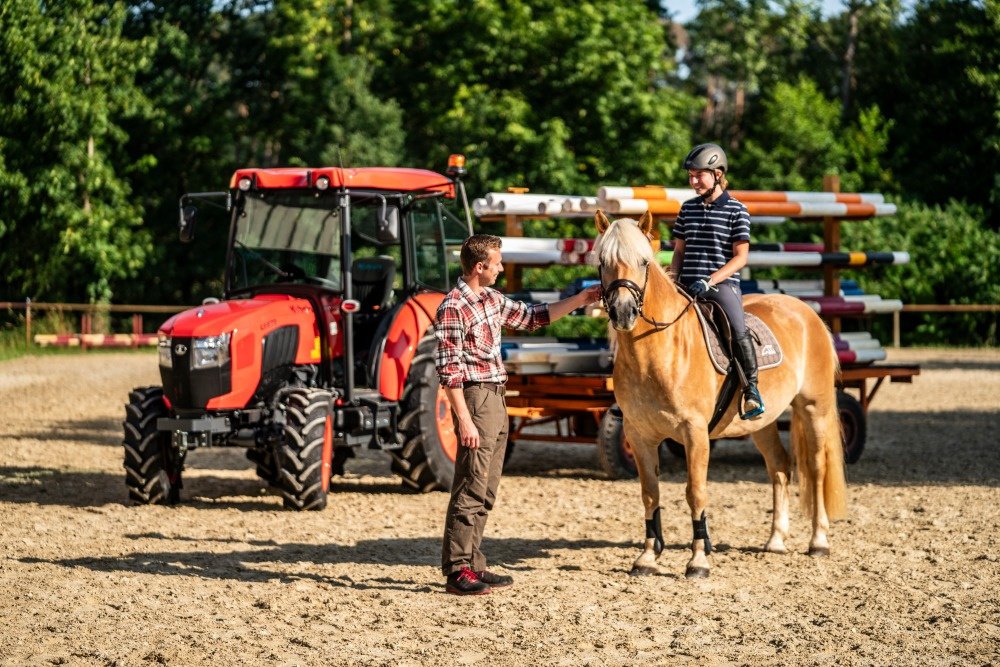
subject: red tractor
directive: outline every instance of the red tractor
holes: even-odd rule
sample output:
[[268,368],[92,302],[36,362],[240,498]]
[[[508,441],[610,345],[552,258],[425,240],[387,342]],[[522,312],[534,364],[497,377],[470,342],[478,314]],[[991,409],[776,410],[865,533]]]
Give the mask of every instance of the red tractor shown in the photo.
[[[169,318],[159,330],[159,366],[163,386],[141,387],[131,391],[124,424],[124,463],[129,496],[139,504],[178,502],[185,459],[191,449],[212,446],[243,446],[261,478],[280,492],[288,509],[313,510],[325,508],[331,476],[343,472],[344,462],[359,445],[391,452],[393,469],[409,487],[423,491],[450,486],[457,444],[448,401],[436,378],[432,322],[458,262],[455,249],[472,230],[461,177],[465,158],[452,156],[447,177],[427,170],[395,168],[241,169],[234,174],[227,192],[188,194],[181,198],[181,240],[192,240],[198,201],[221,196],[231,216],[223,296]],[[460,192],[465,219],[448,210]]]

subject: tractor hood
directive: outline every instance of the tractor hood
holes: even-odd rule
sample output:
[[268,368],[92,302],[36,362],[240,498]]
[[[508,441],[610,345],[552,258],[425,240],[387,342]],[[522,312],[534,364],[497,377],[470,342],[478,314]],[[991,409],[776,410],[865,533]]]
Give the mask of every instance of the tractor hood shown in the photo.
[[286,295],[261,295],[252,299],[234,300],[196,307],[173,316],[160,327],[159,333],[174,337],[204,337],[227,333],[254,332],[259,336],[266,335],[270,330],[287,325],[313,321],[313,310],[308,301]]

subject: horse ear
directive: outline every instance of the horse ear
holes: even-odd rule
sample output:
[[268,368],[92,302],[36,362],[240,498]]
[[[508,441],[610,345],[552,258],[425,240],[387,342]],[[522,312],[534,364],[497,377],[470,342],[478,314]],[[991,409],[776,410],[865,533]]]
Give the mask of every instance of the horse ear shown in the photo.
[[654,226],[654,221],[650,211],[646,210],[641,217],[639,221],[639,228],[645,235],[649,236]]
[[610,225],[610,221],[605,214],[602,209],[597,209],[595,216],[595,223],[598,234],[603,234]]

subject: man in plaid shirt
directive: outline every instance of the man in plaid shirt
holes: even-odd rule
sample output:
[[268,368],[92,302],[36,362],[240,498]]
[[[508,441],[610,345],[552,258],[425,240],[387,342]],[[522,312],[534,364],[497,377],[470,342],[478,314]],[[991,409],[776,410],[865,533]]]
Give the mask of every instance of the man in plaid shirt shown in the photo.
[[494,505],[503,465],[508,433],[504,386],[507,376],[501,356],[500,336],[502,328],[534,330],[600,298],[600,286],[594,286],[557,303],[532,305],[512,300],[491,287],[503,270],[500,237],[479,233],[467,239],[461,249],[460,257],[463,274],[437,311],[435,330],[438,341],[437,368],[441,383],[449,397],[460,445],[457,455],[451,496],[446,516],[442,555],[442,570],[447,579],[446,591],[456,594],[482,594],[513,583],[512,577],[489,572],[480,547],[488,514]]

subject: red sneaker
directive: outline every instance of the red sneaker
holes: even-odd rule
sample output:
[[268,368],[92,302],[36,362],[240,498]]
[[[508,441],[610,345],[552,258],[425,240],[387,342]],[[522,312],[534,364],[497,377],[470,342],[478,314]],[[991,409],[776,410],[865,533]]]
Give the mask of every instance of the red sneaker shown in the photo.
[[480,579],[478,575],[468,567],[465,567],[460,570],[447,576],[446,591],[449,593],[459,595],[480,595],[489,593],[491,589],[491,585]]

